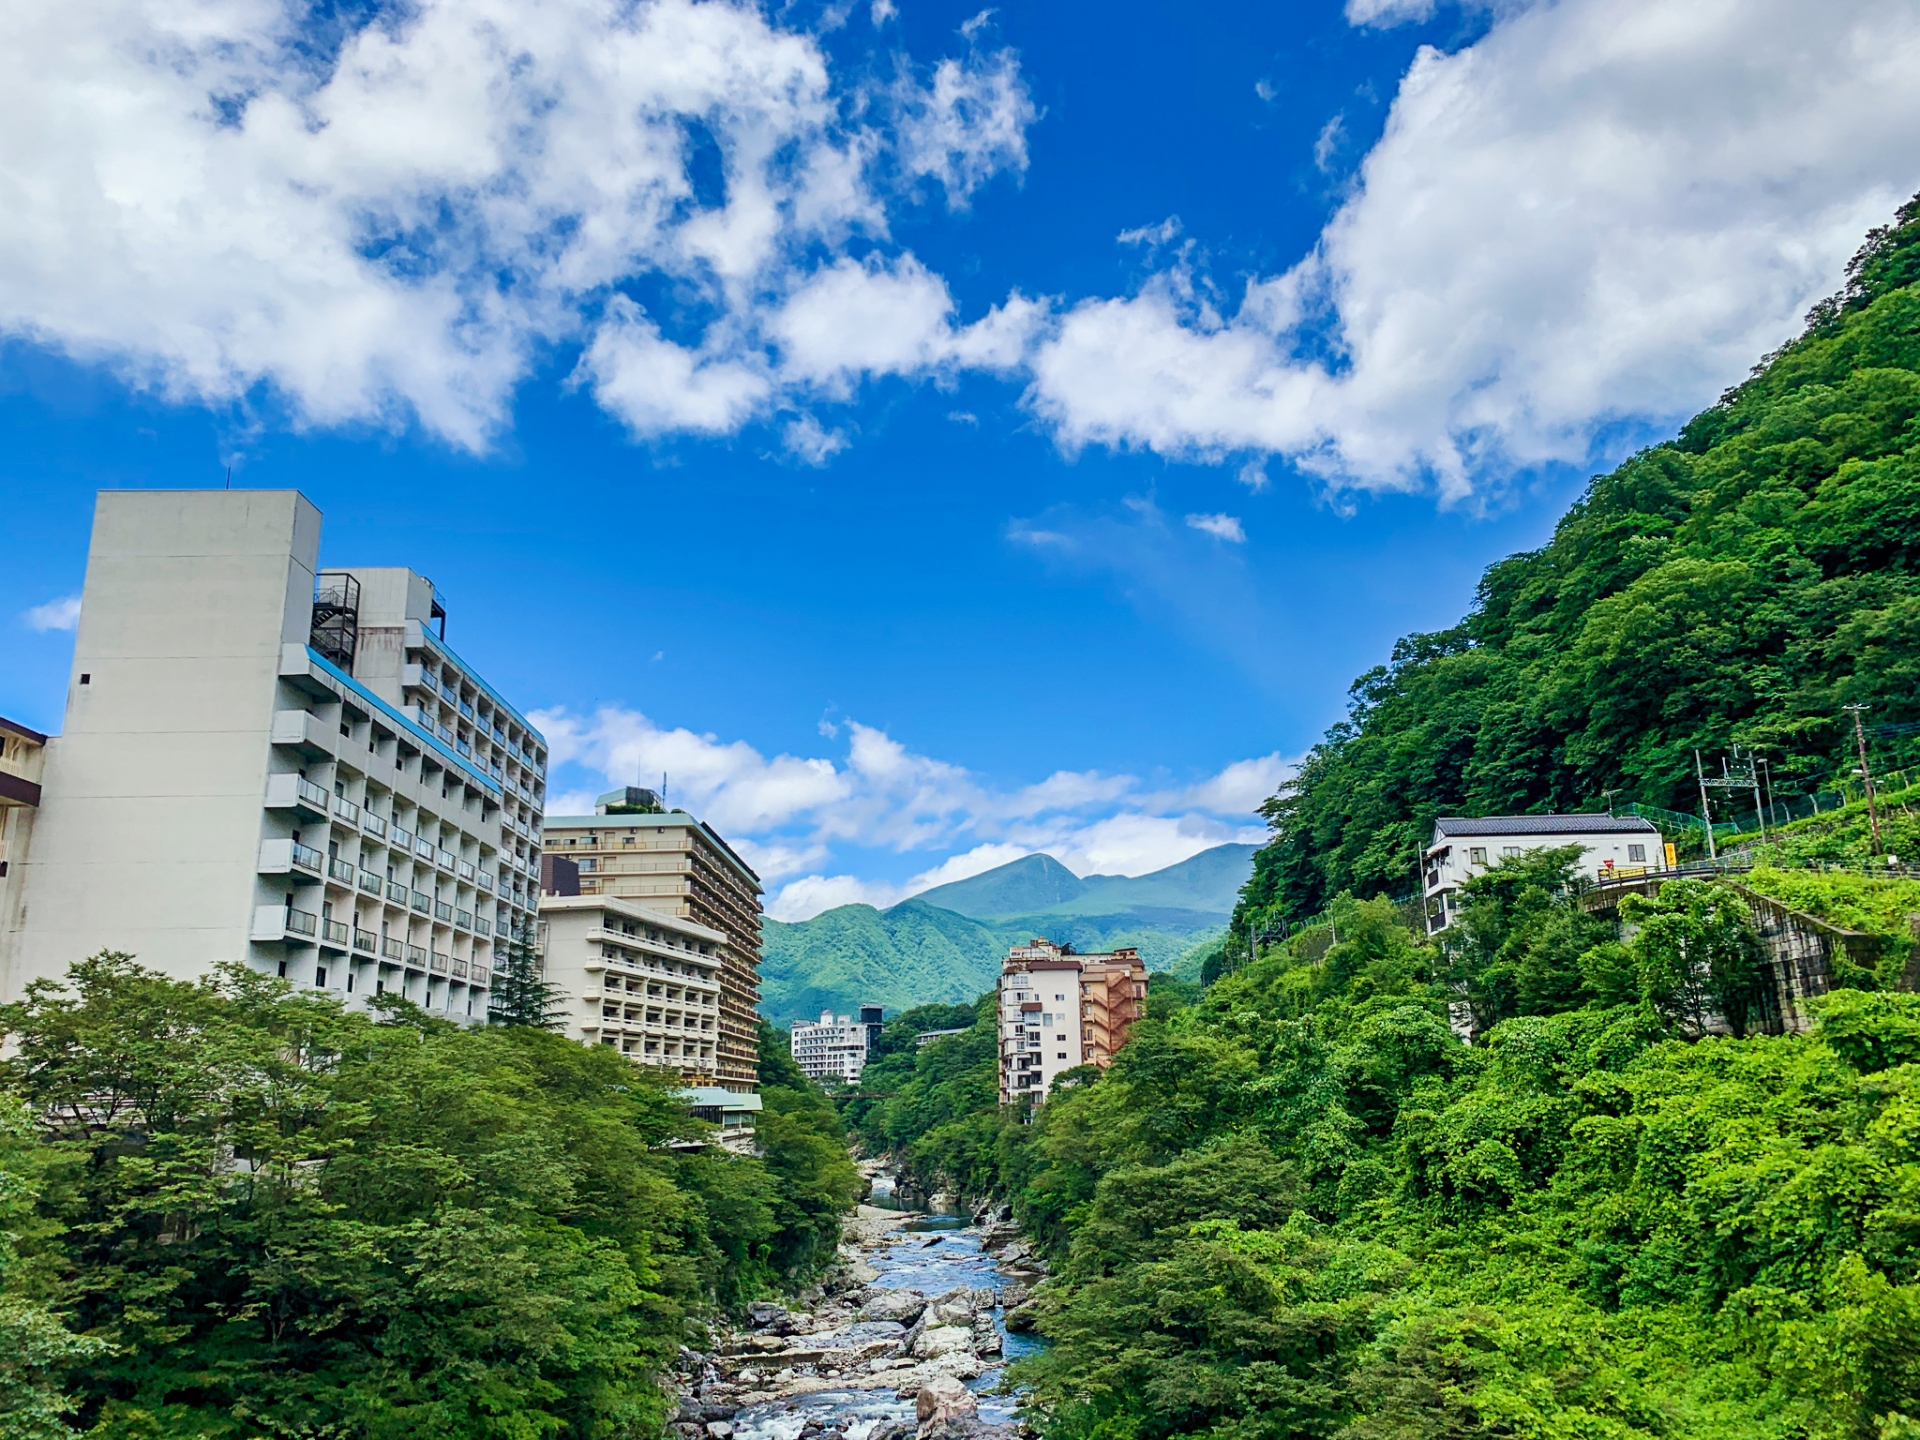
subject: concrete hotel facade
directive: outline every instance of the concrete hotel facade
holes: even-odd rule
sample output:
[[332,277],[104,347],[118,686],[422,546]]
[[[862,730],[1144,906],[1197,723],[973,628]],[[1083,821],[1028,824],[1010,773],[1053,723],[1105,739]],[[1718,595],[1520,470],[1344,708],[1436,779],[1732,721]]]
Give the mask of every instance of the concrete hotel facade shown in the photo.
[[862,1073],[881,1021],[881,1007],[862,1006],[858,1020],[846,1016],[834,1017],[831,1012],[823,1012],[818,1022],[796,1022],[791,1028],[791,1053],[800,1070],[810,1079],[836,1078],[846,1083],[856,1082]]
[[745,1094],[757,1091],[757,1050],[762,888],[757,876],[712,828],[684,811],[661,810],[652,792],[632,787],[601,797],[594,815],[547,817],[547,845],[557,867],[563,859],[577,866],[580,895],[614,897],[653,911],[691,921],[724,937],[718,946],[720,998],[713,1073],[716,1086]]
[[716,1071],[721,999],[720,956],[727,936],[695,922],[608,895],[544,895],[537,923],[544,978],[565,1010],[565,1034],[582,1042],[616,1048],[636,1062],[673,1069],[694,1085],[711,1085]]
[[106,948],[131,951],[143,964],[186,979],[229,959],[349,998],[396,990],[437,1015],[484,1021],[494,955],[507,938],[532,935],[545,791],[546,744],[538,732],[444,643],[445,612],[429,580],[405,568],[319,569],[321,512],[291,491],[102,492],[96,510],[63,733],[48,743],[40,802],[25,857],[9,857],[9,882],[20,881],[0,934],[0,993],[11,1000],[32,977],[61,975],[73,961]]
[[1000,1102],[1007,1105],[1026,1098],[1043,1102],[1059,1075],[1082,1064],[1106,1067],[1129,1037],[1131,1026],[1142,1014],[1148,983],[1146,967],[1134,948],[1084,955],[1038,937],[1028,945],[1011,947],[999,982]]

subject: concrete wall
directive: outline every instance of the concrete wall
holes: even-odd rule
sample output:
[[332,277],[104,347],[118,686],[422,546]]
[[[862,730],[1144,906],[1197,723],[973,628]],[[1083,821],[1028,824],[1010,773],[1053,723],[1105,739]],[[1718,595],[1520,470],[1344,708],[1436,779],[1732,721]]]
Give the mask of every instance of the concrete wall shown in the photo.
[[255,875],[281,645],[306,642],[322,517],[311,503],[292,491],[176,492],[101,492],[95,517],[63,734],[49,748],[43,800],[27,862],[20,926],[0,991],[11,1000],[33,976],[60,975],[73,961],[107,948],[135,951],[142,963],[188,979],[222,960],[244,960],[253,908],[282,894]]

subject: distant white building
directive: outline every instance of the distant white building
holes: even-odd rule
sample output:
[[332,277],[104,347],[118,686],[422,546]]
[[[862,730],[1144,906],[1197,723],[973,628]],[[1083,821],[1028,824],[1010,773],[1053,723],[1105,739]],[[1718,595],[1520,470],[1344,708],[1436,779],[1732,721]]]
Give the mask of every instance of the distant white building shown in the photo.
[[1583,848],[1578,871],[1590,880],[1650,873],[1668,866],[1660,831],[1646,819],[1595,814],[1549,815],[1437,818],[1431,841],[1424,855],[1424,890],[1428,933],[1436,933],[1450,925],[1458,907],[1458,893],[1467,881],[1503,862],[1534,850],[1578,845]]
[[1084,956],[1040,936],[1027,945],[1011,947],[999,982],[1000,1104],[1028,1099],[1041,1104],[1060,1075],[1085,1064],[1105,1068],[1129,1037],[1131,1025],[1140,1018],[1148,986],[1147,968],[1133,947]]
[[798,1022],[791,1029],[791,1052],[800,1069],[809,1079],[820,1080],[831,1076],[849,1084],[857,1081],[864,1069],[872,1041],[876,1038],[881,1013],[879,1007],[867,1006],[861,1008],[859,1019],[823,1012],[818,1022]]

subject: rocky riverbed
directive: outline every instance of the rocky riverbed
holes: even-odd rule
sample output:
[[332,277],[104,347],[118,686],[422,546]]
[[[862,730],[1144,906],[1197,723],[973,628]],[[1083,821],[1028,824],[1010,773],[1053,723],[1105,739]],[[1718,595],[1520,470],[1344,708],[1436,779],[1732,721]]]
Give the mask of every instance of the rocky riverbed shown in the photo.
[[677,1375],[680,1399],[673,1426],[681,1440],[966,1440],[1012,1440],[1018,1429],[1011,1398],[995,1394],[1004,1364],[1035,1345],[1023,1332],[1028,1291],[1045,1270],[1004,1211],[967,1219],[861,1207],[847,1223],[839,1263],[823,1283],[802,1295],[793,1307],[764,1303],[750,1307],[746,1329],[714,1332],[711,1353],[683,1350]]

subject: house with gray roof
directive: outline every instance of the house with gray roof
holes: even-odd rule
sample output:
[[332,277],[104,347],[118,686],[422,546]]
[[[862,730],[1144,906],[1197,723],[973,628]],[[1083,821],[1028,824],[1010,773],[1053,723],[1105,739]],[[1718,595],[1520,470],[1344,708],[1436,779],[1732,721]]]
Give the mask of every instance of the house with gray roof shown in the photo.
[[1547,814],[1479,817],[1444,816],[1437,819],[1424,859],[1423,889],[1429,934],[1447,928],[1457,911],[1459,891],[1470,878],[1533,850],[1579,845],[1583,848],[1578,871],[1590,880],[1644,874],[1665,868],[1666,860],[1661,834],[1650,821],[1636,817],[1601,814]]

